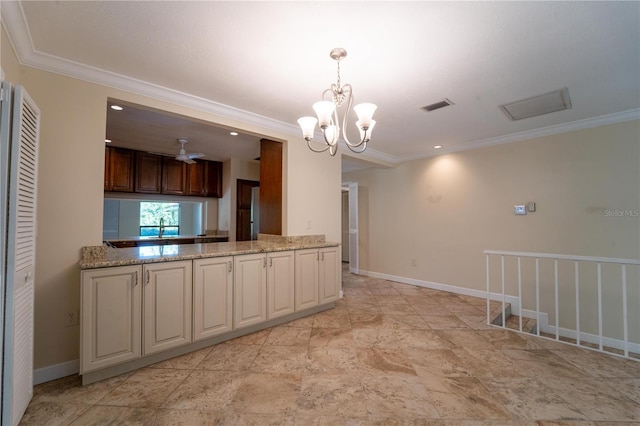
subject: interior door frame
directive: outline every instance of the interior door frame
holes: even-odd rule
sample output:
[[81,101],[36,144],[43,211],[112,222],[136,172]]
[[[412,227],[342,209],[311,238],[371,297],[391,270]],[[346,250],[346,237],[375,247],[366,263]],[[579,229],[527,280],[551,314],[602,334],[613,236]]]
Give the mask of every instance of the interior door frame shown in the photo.
[[349,206],[349,271],[355,274],[359,274],[359,235],[358,212],[358,182],[343,182],[341,188],[348,188]]
[[240,188],[243,186],[252,187],[250,188],[256,187],[260,187],[260,181],[249,180],[245,179],[237,179],[236,182],[236,241],[243,241],[238,239],[239,235],[241,214],[241,211],[247,209],[240,209]]

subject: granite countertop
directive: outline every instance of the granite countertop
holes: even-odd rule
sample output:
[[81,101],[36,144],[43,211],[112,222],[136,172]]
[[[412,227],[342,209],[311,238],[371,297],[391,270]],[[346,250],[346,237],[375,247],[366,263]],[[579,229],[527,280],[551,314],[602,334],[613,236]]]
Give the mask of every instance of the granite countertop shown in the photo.
[[257,241],[228,242],[197,244],[152,246],[125,248],[113,248],[105,246],[90,246],[82,248],[82,257],[79,263],[80,269],[87,269],[173,261],[246,254],[338,246],[340,244],[326,241],[323,235],[300,236],[277,236],[260,234]]

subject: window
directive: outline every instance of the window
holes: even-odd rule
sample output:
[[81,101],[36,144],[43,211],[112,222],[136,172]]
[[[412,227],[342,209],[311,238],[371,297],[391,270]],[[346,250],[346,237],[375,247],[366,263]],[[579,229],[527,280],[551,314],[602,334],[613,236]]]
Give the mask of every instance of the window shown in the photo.
[[179,203],[161,202],[140,202],[140,236],[159,236],[161,219],[163,219],[164,231],[163,236],[175,235],[179,235],[179,227],[180,207]]

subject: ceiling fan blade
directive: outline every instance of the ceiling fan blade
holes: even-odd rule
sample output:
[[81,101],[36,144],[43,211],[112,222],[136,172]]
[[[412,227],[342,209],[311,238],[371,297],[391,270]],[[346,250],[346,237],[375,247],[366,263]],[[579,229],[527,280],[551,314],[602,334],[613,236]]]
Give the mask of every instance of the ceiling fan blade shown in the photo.
[[187,155],[187,157],[191,159],[204,157],[204,154],[202,153],[192,153]]
[[172,154],[163,153],[155,152],[151,152],[149,151],[146,153],[150,154],[163,156],[170,157],[174,157],[174,155]]
[[187,164],[193,164],[197,163],[193,160],[187,157],[188,158],[183,159],[182,161],[183,161]]

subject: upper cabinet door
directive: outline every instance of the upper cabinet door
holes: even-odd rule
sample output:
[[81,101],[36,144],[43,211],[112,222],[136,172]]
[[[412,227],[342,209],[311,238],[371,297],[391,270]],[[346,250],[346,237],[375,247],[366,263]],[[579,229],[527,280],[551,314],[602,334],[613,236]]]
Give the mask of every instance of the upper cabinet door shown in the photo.
[[161,184],[162,176],[161,172],[162,162],[162,157],[158,155],[137,151],[136,152],[136,169],[135,192],[144,193],[152,193],[157,194],[161,193]]
[[196,161],[196,163],[187,165],[187,184],[186,195],[197,196],[205,196],[204,180],[205,170],[205,165],[206,161],[200,161]]
[[202,160],[196,160],[196,164],[189,164],[187,167],[188,174],[186,195],[221,198],[222,194],[222,163],[214,161]]
[[162,160],[163,161],[162,174],[162,188],[161,192],[164,194],[185,195],[186,191],[187,173],[186,163],[165,156]]
[[208,197],[215,197],[219,198],[222,197],[222,163],[215,161],[205,161],[204,180],[204,195]]
[[108,184],[104,185],[107,191],[122,192],[133,192],[134,188],[134,151],[126,149],[109,147],[106,149],[110,151],[108,155],[108,170],[106,170],[108,178]]

